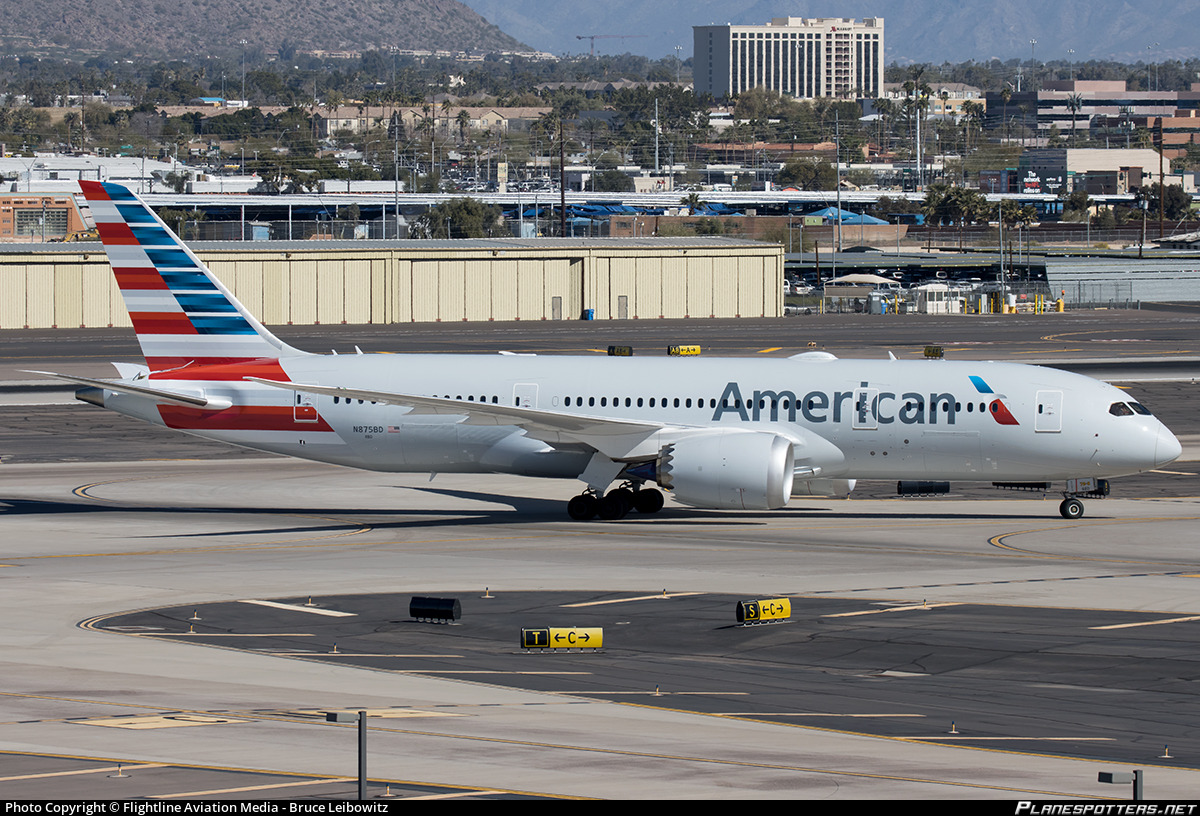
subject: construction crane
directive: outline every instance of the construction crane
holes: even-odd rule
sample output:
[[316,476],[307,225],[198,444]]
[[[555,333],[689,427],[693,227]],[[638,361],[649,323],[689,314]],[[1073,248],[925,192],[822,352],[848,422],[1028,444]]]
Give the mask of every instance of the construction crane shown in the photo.
[[588,39],[590,42],[590,56],[594,57],[595,53],[595,39],[605,39],[614,38],[623,40],[629,38],[643,38],[648,35],[628,35],[602,34],[600,35],[578,35],[575,37],[579,40]]

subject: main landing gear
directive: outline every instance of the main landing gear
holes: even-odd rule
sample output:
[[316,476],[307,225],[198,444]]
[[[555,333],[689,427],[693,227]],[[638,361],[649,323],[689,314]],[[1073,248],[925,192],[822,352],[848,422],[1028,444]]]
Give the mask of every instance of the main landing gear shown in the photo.
[[571,518],[580,521],[590,520],[597,517],[604,520],[614,520],[622,518],[631,510],[646,514],[656,513],[664,506],[664,498],[662,492],[654,488],[643,488],[640,483],[626,483],[601,496],[595,491],[589,490],[573,498],[568,502],[567,511]]

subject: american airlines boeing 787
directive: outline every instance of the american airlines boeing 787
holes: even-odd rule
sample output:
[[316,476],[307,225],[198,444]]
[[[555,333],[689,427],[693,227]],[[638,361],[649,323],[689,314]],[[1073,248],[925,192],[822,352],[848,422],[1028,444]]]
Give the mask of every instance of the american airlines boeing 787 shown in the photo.
[[1147,409],[1108,383],[1048,368],[1002,363],[839,359],[819,351],[783,359],[566,357],[525,355],[313,354],[292,348],[271,334],[144,203],[119,184],[81,181],[147,364],[119,364],[115,381],[54,374],[82,386],[77,398],[151,423],[244,447],[376,471],[505,473],[579,479],[586,487],[567,504],[573,519],[620,518],[632,510],[649,514],[663,507],[663,487],[680,503],[707,508],[776,510],[797,495],[845,495],[861,479],[1065,483],[1060,513],[1070,519],[1083,515],[1081,496],[1106,492],[1104,479],[1158,468],[1181,455],[1180,443]]

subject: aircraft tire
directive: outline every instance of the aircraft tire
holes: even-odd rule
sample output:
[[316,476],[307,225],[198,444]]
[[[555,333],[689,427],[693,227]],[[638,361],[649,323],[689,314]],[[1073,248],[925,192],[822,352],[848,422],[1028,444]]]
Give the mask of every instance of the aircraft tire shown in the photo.
[[610,491],[607,495],[617,497],[624,502],[627,508],[632,508],[634,505],[635,492],[627,487],[618,487]]
[[612,491],[596,501],[596,515],[603,520],[616,520],[624,517],[632,506],[619,491]]
[[1060,504],[1059,511],[1063,518],[1070,520],[1075,520],[1083,517],[1085,508],[1083,502],[1075,498],[1067,498]]
[[593,496],[589,494],[582,494],[572,498],[568,503],[567,511],[569,516],[573,519],[579,521],[588,521],[595,517],[597,513],[597,499]]
[[633,506],[639,513],[650,514],[658,512],[664,505],[664,498],[662,492],[653,488],[644,488],[633,493]]

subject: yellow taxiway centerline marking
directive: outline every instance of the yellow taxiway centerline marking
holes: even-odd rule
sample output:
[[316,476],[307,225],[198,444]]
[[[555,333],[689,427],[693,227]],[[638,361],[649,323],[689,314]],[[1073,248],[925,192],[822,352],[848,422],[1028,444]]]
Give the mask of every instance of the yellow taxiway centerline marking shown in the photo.
[[183,636],[208,637],[315,637],[314,633],[227,633],[213,632],[209,633],[203,632],[142,632],[138,633],[128,632],[118,632],[122,634],[137,637],[179,637]]
[[660,696],[702,696],[706,695],[721,696],[749,696],[750,692],[719,692],[697,691],[690,692],[682,691],[657,691],[653,690],[639,691],[569,690],[560,690],[545,692],[552,694],[587,696],[594,695],[637,695]]
[[783,347],[775,347],[763,349],[757,352],[757,353],[761,354],[768,353],[780,350]]
[[392,654],[370,653],[322,652],[310,651],[274,651],[267,649],[255,649],[254,652],[270,656],[302,656],[306,657],[319,656],[331,656],[335,654],[340,657],[369,657],[392,658],[425,659],[461,659],[464,655],[448,654]]
[[409,670],[397,670],[393,673],[404,674],[431,675],[527,675],[538,676],[542,675],[555,676],[562,675],[566,676],[583,675],[591,675],[593,672],[583,671],[517,671],[495,670],[446,670],[430,669],[426,670],[416,669]]
[[957,735],[939,735],[919,737],[910,737],[905,739],[933,741],[954,740],[995,741],[1115,741],[1115,738],[1095,737],[1071,737],[1067,736],[1059,737],[1003,736],[969,736],[961,734]]
[[157,768],[169,766],[164,763],[147,763],[93,768],[77,770],[0,777],[0,782],[27,780],[89,774]]
[[714,712],[712,716],[735,717],[760,717],[764,716],[779,717],[854,718],[924,718],[928,715],[918,714],[855,714],[784,712]]
[[312,780],[269,784],[254,786],[196,791],[170,794],[152,795],[147,797],[151,799],[169,799],[194,797],[285,788],[351,782],[356,780],[346,777],[339,778]]

